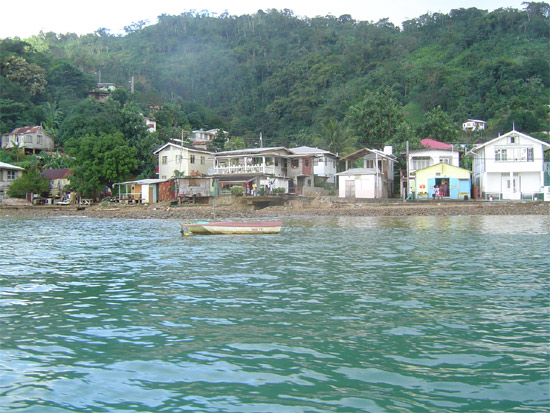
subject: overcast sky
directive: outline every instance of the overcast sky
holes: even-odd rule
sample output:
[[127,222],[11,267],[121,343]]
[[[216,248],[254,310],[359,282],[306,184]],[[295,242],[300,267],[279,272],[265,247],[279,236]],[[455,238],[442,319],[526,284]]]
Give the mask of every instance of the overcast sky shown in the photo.
[[288,9],[293,11],[295,15],[311,17],[331,15],[337,17],[349,13],[355,20],[374,21],[387,18],[398,27],[405,20],[417,17],[428,12],[438,12],[447,13],[452,9],[474,7],[491,11],[504,6],[523,10],[522,0],[380,0],[376,1],[366,0],[188,0],[84,0],[6,0],[0,6],[0,38],[13,37],[25,38],[39,33],[41,30],[45,32],[86,34],[95,32],[98,28],[108,28],[111,34],[123,34],[123,27],[137,21],[147,21],[151,24],[157,23],[157,16],[164,14],[177,15],[184,12],[205,10],[219,14],[227,12],[231,15],[254,14],[257,10],[279,9]]

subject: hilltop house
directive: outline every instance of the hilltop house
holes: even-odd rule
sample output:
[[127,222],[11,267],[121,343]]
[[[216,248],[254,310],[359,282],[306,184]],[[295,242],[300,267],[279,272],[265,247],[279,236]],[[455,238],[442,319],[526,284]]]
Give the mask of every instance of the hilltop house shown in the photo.
[[[199,148],[206,149],[207,145],[213,141],[218,133],[220,129],[212,129],[205,131],[202,129],[197,130],[193,130],[188,138],[193,146]],[[221,132],[227,134],[226,130]]]
[[54,138],[46,133],[42,127],[43,126],[27,126],[14,129],[12,132],[2,135],[2,140],[1,145],[2,149],[7,149],[15,147],[19,147],[20,149],[24,150],[25,154],[37,154],[42,151],[49,152],[54,152]]
[[383,151],[365,148],[359,150],[340,159],[345,162],[345,171],[337,174],[339,182],[339,197],[344,198],[387,198],[393,196],[394,165],[397,161],[396,157],[392,154],[392,146],[386,146]]
[[471,132],[479,130],[485,130],[486,128],[486,122],[482,120],[472,119],[467,119],[467,120],[463,122],[462,126],[464,131]]
[[22,176],[23,174],[24,168],[9,164],[8,163],[0,162],[0,201],[6,197],[7,197],[6,192],[8,188],[14,180]]
[[313,186],[313,156],[309,154],[300,154],[283,147],[268,147],[236,150],[219,152],[215,153],[215,163],[209,174],[215,178],[221,190],[232,185],[240,185],[244,187],[256,185],[257,189],[266,188],[283,188],[286,193],[302,194],[304,188]]
[[149,132],[156,132],[157,130],[157,120],[153,119],[155,118],[148,117],[144,117],[146,127]]
[[501,199],[531,199],[544,192],[544,152],[550,149],[550,144],[517,131],[513,130],[507,133],[475,147],[469,151],[467,155],[473,158],[473,173],[474,197]]
[[314,177],[334,185],[336,184],[336,177],[338,161],[338,156],[326,150],[305,146],[295,147],[290,149],[291,152],[297,155],[310,156],[313,161],[313,171]]

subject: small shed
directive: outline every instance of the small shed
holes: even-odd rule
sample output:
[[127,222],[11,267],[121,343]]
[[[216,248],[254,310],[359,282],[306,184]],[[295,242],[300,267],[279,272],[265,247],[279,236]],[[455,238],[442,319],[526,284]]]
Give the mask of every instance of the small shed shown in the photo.
[[167,180],[164,179],[144,179],[140,180],[130,181],[114,184],[119,187],[118,194],[119,201],[131,203],[147,203],[147,204],[159,202],[159,185]]
[[445,163],[440,163],[415,171],[415,197],[419,199],[426,199],[434,197],[434,187],[439,188],[443,198],[452,199],[469,199],[471,190],[471,171]]

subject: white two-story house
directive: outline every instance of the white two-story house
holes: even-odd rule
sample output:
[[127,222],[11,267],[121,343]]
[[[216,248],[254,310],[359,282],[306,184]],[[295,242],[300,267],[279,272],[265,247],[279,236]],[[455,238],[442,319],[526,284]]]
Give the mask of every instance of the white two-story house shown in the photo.
[[209,175],[213,176],[222,190],[233,185],[241,185],[245,188],[255,186],[260,193],[262,188],[267,189],[283,188],[286,193],[302,194],[304,187],[314,187],[313,170],[313,157],[308,154],[297,154],[284,147],[269,147],[267,148],[256,148],[217,152],[215,156],[215,163]]
[[467,155],[473,157],[473,174],[474,196],[478,191],[480,197],[498,199],[533,199],[536,194],[544,193],[544,152],[550,149],[550,144],[517,131],[512,131],[473,148]]
[[344,198],[388,198],[393,196],[394,169],[394,165],[397,161],[396,157],[392,154],[392,146],[386,146],[383,151],[365,148],[359,150],[340,159],[345,162],[345,171],[337,174],[339,181],[339,197]]
[[292,153],[304,156],[310,156],[313,161],[313,172],[314,176],[330,184],[336,185],[336,176],[339,157],[329,151],[317,148],[305,146],[295,147],[290,149]]
[[172,143],[167,143],[153,153],[158,157],[158,175],[159,179],[170,179],[176,175],[176,170],[179,177],[206,175],[213,164],[213,154],[205,150]]

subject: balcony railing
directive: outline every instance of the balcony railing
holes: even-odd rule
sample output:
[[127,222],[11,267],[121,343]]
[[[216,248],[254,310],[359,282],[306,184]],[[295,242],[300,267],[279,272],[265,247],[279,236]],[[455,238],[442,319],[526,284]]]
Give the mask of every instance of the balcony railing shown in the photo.
[[245,174],[275,174],[275,166],[271,165],[257,164],[252,165],[242,165],[222,166],[218,166],[211,169],[212,174],[217,175]]

